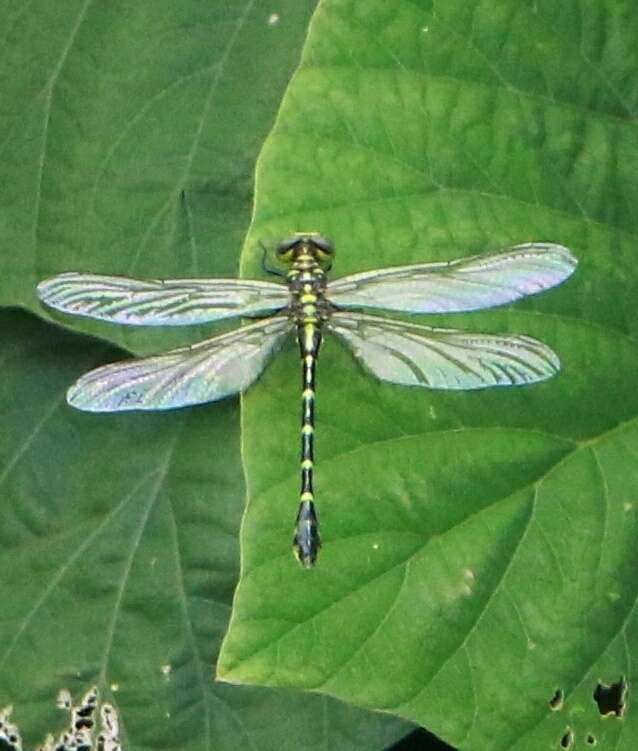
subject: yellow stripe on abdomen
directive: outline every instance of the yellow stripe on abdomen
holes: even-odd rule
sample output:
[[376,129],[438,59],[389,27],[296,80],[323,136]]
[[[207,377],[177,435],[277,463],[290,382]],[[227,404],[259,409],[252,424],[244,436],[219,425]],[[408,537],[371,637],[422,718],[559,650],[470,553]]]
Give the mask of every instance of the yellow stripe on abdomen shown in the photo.
[[300,503],[295,534],[293,542],[296,554],[300,562],[306,567],[310,567],[314,564],[321,544],[319,535],[317,518],[314,507],[313,475],[314,463],[314,413],[315,391],[315,366],[321,339],[316,317],[316,296],[308,294],[301,297],[304,316],[299,326],[298,336],[302,358],[302,386],[301,455],[301,482]]

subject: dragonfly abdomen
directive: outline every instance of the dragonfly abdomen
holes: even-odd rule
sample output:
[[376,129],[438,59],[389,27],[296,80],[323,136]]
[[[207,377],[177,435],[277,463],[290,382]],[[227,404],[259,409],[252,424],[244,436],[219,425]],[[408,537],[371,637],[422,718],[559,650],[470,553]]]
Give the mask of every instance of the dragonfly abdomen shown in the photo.
[[310,567],[315,563],[321,543],[314,503],[313,476],[314,464],[314,433],[315,373],[317,359],[321,342],[321,334],[320,321],[317,315],[317,295],[308,284],[299,297],[297,317],[298,338],[302,363],[302,408],[301,431],[301,483],[300,502],[293,545],[299,561],[306,567]]

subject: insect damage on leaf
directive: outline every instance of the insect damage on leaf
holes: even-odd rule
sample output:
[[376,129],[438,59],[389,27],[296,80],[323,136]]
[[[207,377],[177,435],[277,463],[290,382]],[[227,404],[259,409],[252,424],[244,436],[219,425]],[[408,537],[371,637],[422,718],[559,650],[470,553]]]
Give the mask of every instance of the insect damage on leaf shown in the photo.
[[597,704],[600,714],[604,716],[608,716],[613,715],[618,718],[622,718],[625,712],[626,706],[627,683],[623,675],[619,681],[610,685],[605,684],[599,681],[593,694],[593,697]]
[[559,688],[555,692],[549,702],[550,708],[554,711],[558,711],[562,709],[564,704],[564,694],[563,690]]
[[66,750],[66,748],[91,748],[92,731],[95,724],[94,717],[98,699],[97,688],[93,687],[87,691],[78,705],[74,705],[72,697],[69,691],[64,689],[59,692],[57,699],[57,706],[71,713],[71,718],[68,729],[61,735],[58,741],[58,746],[52,745],[57,750],[60,745]]
[[13,708],[11,705],[0,709],[0,741],[7,747],[8,751],[22,751],[22,743],[20,734],[17,725],[13,724],[10,719]]
[[571,728],[567,728],[566,732],[564,734],[561,739],[560,744],[561,748],[568,749],[573,746],[574,738],[574,734]]
[[119,718],[116,710],[110,703],[106,703],[101,706],[100,715],[101,729],[97,738],[96,751],[121,751],[121,746],[119,740]]
[[[74,704],[72,696],[68,689],[61,689],[56,699],[56,706],[70,714],[68,727],[56,737],[53,733],[48,734],[44,742],[36,751],[123,751],[119,739],[119,723],[117,711],[110,703],[103,703],[100,708],[99,732],[96,736],[96,714],[99,704],[97,687],[92,687],[84,695],[78,704]],[[20,732],[17,725],[11,722],[12,706],[0,710],[0,748],[7,751],[22,751],[23,747]]]

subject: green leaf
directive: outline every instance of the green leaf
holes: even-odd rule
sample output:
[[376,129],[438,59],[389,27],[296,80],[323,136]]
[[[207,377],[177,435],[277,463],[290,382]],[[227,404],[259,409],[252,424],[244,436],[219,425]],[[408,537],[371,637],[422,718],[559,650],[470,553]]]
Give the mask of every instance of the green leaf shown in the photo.
[[[47,730],[60,730],[66,721],[53,704],[59,688],[69,687],[77,698],[94,680],[122,712],[125,748],[260,749],[325,748],[380,749],[405,733],[409,726],[312,695],[213,684],[213,667],[238,572],[237,532],[244,501],[236,401],[176,414],[114,417],[80,415],[64,405],[64,391],[82,371],[117,357],[114,351],[12,313],[2,313],[2,432],[0,436],[1,516],[0,707],[9,702],[28,742],[39,742]],[[250,218],[254,162],[296,62],[314,1],[282,0],[275,9],[265,2],[188,2],[2,4],[0,151],[4,177],[0,191],[0,228],[3,244],[0,303],[22,305],[44,314],[35,297],[35,284],[46,275],[69,269],[150,276],[235,275],[240,245]],[[59,322],[144,352],[203,333],[132,330],[53,314]]]
[[230,686],[213,682],[213,671],[220,640],[225,630],[238,571],[238,531],[244,500],[235,401],[166,415],[98,416],[79,413],[63,404],[65,387],[81,370],[118,354],[111,349],[37,321],[23,313],[3,311],[0,317],[2,376],[0,391],[3,430],[0,435],[0,598],[0,708],[9,702],[31,748],[49,731],[60,732],[66,721],[54,702],[61,687],[78,697],[93,683],[118,707],[123,729],[123,747],[128,751],[144,748],[285,750],[298,748],[381,749],[408,731],[404,723],[344,706],[332,699],[279,690]]
[[[66,271],[85,271],[146,277],[233,275],[252,209],[254,163],[295,65],[315,0],[281,0],[274,14],[272,4],[259,0],[230,3],[226,0],[140,3],[74,1],[28,5],[3,2],[3,47],[0,62],[1,113],[0,136],[3,176],[0,192],[0,235],[3,241],[0,305],[24,305],[41,315],[45,313],[35,294],[36,283],[50,274]],[[63,325],[95,334],[135,351],[149,351],[184,340],[184,334],[135,330],[53,314]]]
[[[450,259],[532,240],[562,242],[581,261],[574,277],[560,288],[508,307],[456,317],[429,317],[427,322],[477,331],[518,332],[546,341],[561,357],[563,371],[551,381],[535,386],[468,393],[431,392],[376,382],[329,336],[322,346],[318,375],[316,489],[324,546],[316,569],[300,571],[289,549],[298,491],[298,357],[292,342],[243,401],[243,448],[250,502],[242,528],[243,564],[231,625],[217,666],[224,680],[311,689],[417,721],[461,749],[556,749],[569,727],[580,744],[590,732],[603,748],[633,749],[637,720],[602,718],[593,696],[598,682],[636,681],[638,526],[638,354],[635,313],[638,176],[636,153],[638,91],[632,82],[638,47],[638,19],[630,3],[504,3],[329,0],[316,13],[303,59],[258,163],[256,216],[244,256],[244,273],[255,274],[254,239],[276,239],[295,230],[318,230],[337,243],[333,276],[389,265]],[[565,693],[561,708],[549,706],[557,688]]]

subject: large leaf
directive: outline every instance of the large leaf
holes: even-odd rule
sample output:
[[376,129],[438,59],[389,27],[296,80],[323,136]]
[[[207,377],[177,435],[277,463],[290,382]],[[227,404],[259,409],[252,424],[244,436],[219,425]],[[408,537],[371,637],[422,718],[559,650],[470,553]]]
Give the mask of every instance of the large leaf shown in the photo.
[[0,709],[9,702],[31,748],[49,730],[61,730],[65,720],[53,702],[62,687],[79,697],[92,683],[120,709],[125,751],[147,748],[204,751],[242,748],[276,751],[301,748],[365,751],[383,748],[406,731],[405,723],[347,707],[329,698],[284,691],[222,685],[213,681],[214,662],[227,621],[238,568],[238,529],[244,502],[235,401],[175,414],[103,417],[79,413],[64,405],[65,387],[80,370],[117,353],[105,346],[55,329],[22,313],[3,311],[0,315],[2,378],[1,384],[0,489]]
[[[44,311],[35,297],[35,284],[50,274],[65,271],[86,271],[152,277],[235,275],[240,247],[250,220],[255,158],[273,121],[284,88],[294,68],[316,0],[281,0],[276,9],[266,0],[129,3],[118,0],[102,3],[74,0],[26,5],[0,2],[4,41],[0,58],[0,147],[4,174],[0,191],[0,235],[3,247],[0,304],[23,304],[42,315]],[[156,349],[167,344],[167,334],[116,327],[56,314],[56,320],[136,350]]]
[[[319,365],[316,485],[324,546],[316,569],[300,570],[289,550],[298,484],[298,360],[291,345],[243,401],[243,445],[250,501],[243,527],[243,571],[218,669],[221,679],[312,689],[418,721],[461,749],[535,749],[584,744],[589,732],[602,748],[633,749],[638,721],[631,712],[621,720],[602,718],[593,696],[598,681],[636,680],[638,528],[638,351],[634,307],[638,286],[635,246],[638,234],[636,142],[638,19],[632,3],[544,2],[327,0],[316,13],[301,67],[293,81],[258,165],[258,196],[252,238],[274,238],[295,230],[318,230],[336,240],[335,276],[378,266],[454,258],[531,240],[557,241],[570,247],[581,263],[574,277],[561,288],[499,310],[427,320],[472,330],[513,331],[540,338],[558,352],[564,367],[558,377],[539,386],[452,394],[381,384],[365,374],[339,343],[325,341]],[[246,251],[245,274],[256,272]]]
[[[407,726],[316,697],[214,686],[212,670],[237,574],[237,532],[244,499],[239,449],[237,401],[178,415],[114,418],[81,416],[64,405],[64,389],[86,368],[116,357],[114,352],[11,314],[2,317],[2,430],[0,445],[2,569],[0,631],[0,707],[13,700],[15,717],[31,741],[64,722],[53,703],[60,686],[79,694],[93,680],[122,710],[127,751],[141,747],[210,749],[237,748],[380,748],[404,732]],[[241,242],[250,217],[254,161],[299,54],[314,1],[283,0],[275,7],[261,0],[238,3],[204,2],[0,4],[2,23],[0,143],[3,171],[0,204],[1,257],[0,294],[1,303],[24,304],[43,315],[34,293],[36,280],[60,270],[79,269],[153,277],[201,274],[234,275]],[[60,316],[60,322],[142,350],[166,346],[165,332],[132,331]]]

